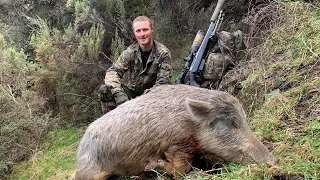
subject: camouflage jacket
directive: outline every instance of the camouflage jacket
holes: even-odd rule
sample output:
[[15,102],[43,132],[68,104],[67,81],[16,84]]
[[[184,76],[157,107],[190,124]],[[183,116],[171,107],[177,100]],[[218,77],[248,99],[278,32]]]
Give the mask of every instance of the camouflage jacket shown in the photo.
[[168,48],[162,44],[156,41],[154,41],[153,47],[146,64],[146,67],[143,69],[141,54],[138,42],[136,42],[130,46],[126,49],[106,72],[105,80],[105,84],[111,87],[112,94],[125,91],[121,87],[120,79],[123,77],[124,73],[128,72],[128,84],[126,85],[131,91],[137,95],[141,95],[145,90],[150,88],[156,85],[164,84],[168,84],[172,75],[171,58],[171,54]]

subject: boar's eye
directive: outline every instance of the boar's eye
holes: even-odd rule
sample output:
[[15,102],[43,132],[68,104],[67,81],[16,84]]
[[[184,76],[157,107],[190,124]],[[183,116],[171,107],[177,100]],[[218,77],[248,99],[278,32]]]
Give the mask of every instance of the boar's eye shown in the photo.
[[239,127],[237,123],[233,120],[231,123],[232,127],[236,129],[240,128]]
[[220,118],[215,118],[217,119],[214,119],[210,122],[209,127],[213,129],[214,129],[218,128],[216,127],[219,126],[220,122],[219,124],[220,120],[221,122]]
[[212,120],[209,125],[212,129],[221,129],[223,128],[238,129],[239,127],[238,123],[236,122],[237,118],[238,117],[230,116],[220,116],[222,117],[217,117]]

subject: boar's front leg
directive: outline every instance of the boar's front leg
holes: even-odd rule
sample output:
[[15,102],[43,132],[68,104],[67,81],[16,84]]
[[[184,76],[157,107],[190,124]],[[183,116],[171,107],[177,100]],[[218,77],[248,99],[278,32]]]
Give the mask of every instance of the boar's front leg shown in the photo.
[[164,157],[163,159],[153,160],[149,161],[145,168],[145,171],[152,171],[154,170],[160,172],[165,173],[174,177],[181,177],[190,171],[193,158],[196,151],[196,146],[194,146],[194,143],[180,143],[182,144],[171,146],[166,153],[165,151],[164,153]]
[[[185,174],[189,172],[191,168],[190,163],[191,165],[191,159],[193,158],[187,158],[187,159],[184,157],[190,157],[190,154],[182,153],[176,153],[173,157],[172,155],[172,159],[168,160],[160,159],[156,160],[152,160],[148,162],[145,168],[145,171],[156,171],[161,173],[165,173],[167,175],[175,177],[181,177]],[[167,152],[166,155],[168,155]]]

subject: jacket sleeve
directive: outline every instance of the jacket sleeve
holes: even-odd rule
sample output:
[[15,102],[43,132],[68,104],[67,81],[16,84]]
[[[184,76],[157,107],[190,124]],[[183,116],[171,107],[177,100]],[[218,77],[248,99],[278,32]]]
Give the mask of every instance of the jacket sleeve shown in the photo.
[[125,91],[121,88],[121,84],[120,80],[124,74],[129,68],[130,64],[130,54],[128,51],[130,50],[126,49],[128,50],[123,51],[121,55],[119,57],[107,71],[105,77],[105,84],[109,87],[112,94],[115,94],[120,92],[124,92]]
[[162,54],[160,58],[161,58],[160,62],[161,62],[159,66],[159,71],[157,75],[157,80],[155,85],[169,84],[172,75],[172,71],[171,60],[171,56],[170,52],[166,52]]

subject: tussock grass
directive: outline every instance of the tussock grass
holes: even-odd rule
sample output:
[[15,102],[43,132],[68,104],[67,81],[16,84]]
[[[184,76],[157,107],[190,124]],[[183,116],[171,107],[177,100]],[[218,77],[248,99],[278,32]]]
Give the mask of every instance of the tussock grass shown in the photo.
[[275,167],[262,167],[254,165],[249,165],[245,170],[241,170],[246,176],[273,179],[283,179],[295,176],[299,176],[305,179],[316,179],[320,178],[319,152],[320,134],[319,128],[320,122],[319,103],[320,95],[319,91],[320,83],[319,79],[320,73],[320,19],[319,8],[303,2],[295,2],[291,3],[281,3],[273,4],[281,16],[276,21],[271,23],[275,25],[269,30],[264,43],[255,48],[251,49],[252,57],[258,62],[251,72],[246,80],[242,82],[243,89],[240,98],[247,102],[251,103],[249,120],[249,124],[266,145],[271,149],[274,154],[281,159],[279,165]]
[[243,165],[225,164],[217,174],[211,175],[202,172],[185,179],[288,179],[292,178],[309,179],[320,179],[320,165],[319,161],[320,153],[320,88],[320,9],[313,5],[301,2],[292,2],[290,3],[272,3],[263,10],[270,13],[261,13],[259,19],[269,20],[267,24],[263,21],[255,22],[254,26],[249,33],[247,39],[249,46],[248,50],[251,56],[250,60],[242,64],[247,72],[247,78],[241,82],[242,89],[238,96],[247,108],[249,125],[256,134],[280,161],[277,166],[261,165]]

